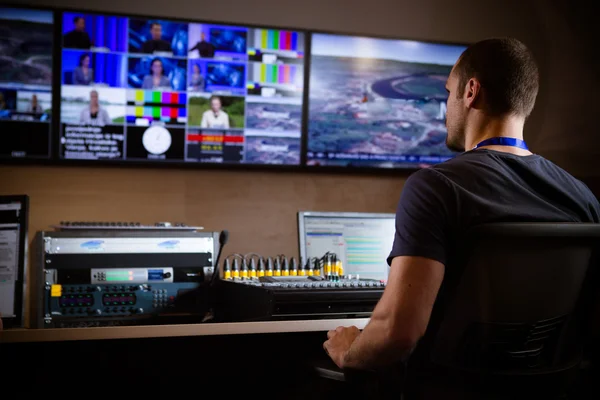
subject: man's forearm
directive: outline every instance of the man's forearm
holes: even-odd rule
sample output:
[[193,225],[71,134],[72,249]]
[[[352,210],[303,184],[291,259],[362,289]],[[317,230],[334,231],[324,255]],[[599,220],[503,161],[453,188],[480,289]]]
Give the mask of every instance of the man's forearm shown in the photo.
[[343,359],[343,368],[364,369],[368,369],[380,367],[394,363],[409,354],[413,347],[413,343],[403,340],[401,335],[396,335],[394,327],[390,321],[386,318],[375,318],[374,316],[362,332],[353,343]]

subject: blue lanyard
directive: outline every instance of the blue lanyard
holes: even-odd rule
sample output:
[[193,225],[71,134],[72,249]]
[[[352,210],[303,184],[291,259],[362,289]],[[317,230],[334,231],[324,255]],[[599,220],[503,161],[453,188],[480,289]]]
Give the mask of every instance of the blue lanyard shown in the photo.
[[495,145],[508,146],[518,147],[525,150],[529,150],[526,144],[523,140],[517,138],[507,137],[494,137],[485,140],[477,144],[473,149],[473,150],[483,146],[491,145]]

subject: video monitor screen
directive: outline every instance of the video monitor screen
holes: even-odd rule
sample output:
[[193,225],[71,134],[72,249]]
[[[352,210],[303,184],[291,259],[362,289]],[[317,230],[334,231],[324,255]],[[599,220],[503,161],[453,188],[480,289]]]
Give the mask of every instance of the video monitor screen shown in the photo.
[[300,165],[304,56],[305,38],[302,32],[131,17],[70,12],[63,15],[60,157],[64,159],[136,161],[190,163]]
[[446,133],[445,118],[447,95],[445,84],[452,67],[466,46],[324,34],[314,34],[312,38],[307,150],[307,165],[312,166],[395,168],[421,168],[445,161],[457,155],[446,147]]
[[14,8],[0,7],[0,130],[2,137],[0,144],[0,157],[5,159],[12,158],[50,158],[51,119],[52,113],[52,79],[54,20],[52,11],[23,8]]

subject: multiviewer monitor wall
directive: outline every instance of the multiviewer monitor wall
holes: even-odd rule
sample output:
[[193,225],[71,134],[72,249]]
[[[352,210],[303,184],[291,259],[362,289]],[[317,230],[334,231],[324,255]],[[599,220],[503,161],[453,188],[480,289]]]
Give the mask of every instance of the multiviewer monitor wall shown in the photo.
[[112,15],[86,12],[64,12],[62,17],[59,157],[65,159],[106,160],[223,164],[273,164],[300,165],[301,121],[304,84],[305,34],[298,31]]
[[448,160],[457,154],[447,149],[445,120],[447,95],[444,82],[466,45],[360,36],[261,26],[249,26],[157,17],[71,10],[0,7],[0,28],[6,40],[5,64],[0,75],[0,131],[7,132],[0,150],[0,158],[42,158],[81,163],[101,163],[270,165],[276,168],[305,166],[313,170],[324,168],[422,168]]
[[0,196],[0,311],[4,328],[19,327],[23,326],[24,301],[25,267],[26,263],[28,220],[28,197],[23,195],[16,196]]
[[298,212],[298,220],[300,251],[300,255],[303,260],[322,257],[328,252],[334,253],[342,261],[345,275],[357,275],[361,278],[382,280],[387,281],[389,267],[386,262],[392,248],[395,232],[395,215],[384,213],[350,213],[328,212]]

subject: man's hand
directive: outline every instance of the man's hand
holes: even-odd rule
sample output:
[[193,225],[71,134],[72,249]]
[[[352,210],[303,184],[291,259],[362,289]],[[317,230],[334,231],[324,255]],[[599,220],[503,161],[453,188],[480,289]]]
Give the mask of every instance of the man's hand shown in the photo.
[[355,326],[345,327],[340,326],[333,330],[328,331],[327,336],[328,336],[328,340],[324,342],[323,346],[330,357],[339,368],[344,368],[344,359],[347,352],[352,344],[359,335],[360,333],[359,329]]

